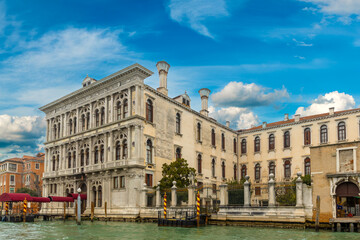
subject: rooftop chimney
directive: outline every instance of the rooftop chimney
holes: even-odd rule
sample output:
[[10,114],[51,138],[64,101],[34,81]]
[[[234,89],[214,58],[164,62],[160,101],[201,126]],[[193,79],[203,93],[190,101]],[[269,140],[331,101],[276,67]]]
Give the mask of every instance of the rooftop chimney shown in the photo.
[[284,116],[284,121],[288,121],[289,119],[289,114],[287,112]]
[[266,128],[267,126],[267,122],[263,122],[262,124],[262,128]]
[[230,121],[226,121],[226,126],[229,127],[230,127]]
[[334,107],[330,107],[332,108],[329,108],[329,115],[333,115],[334,113]]
[[199,90],[199,93],[201,97],[201,101],[202,109],[200,112],[202,114],[206,116],[208,116],[208,98],[211,91],[210,90],[206,88],[203,88]]
[[299,122],[300,120],[300,114],[297,114],[293,117],[295,118],[295,122]]
[[156,64],[159,74],[160,85],[158,89],[157,87],[157,90],[167,96],[168,96],[167,83],[167,76],[170,66],[167,62],[163,61],[160,61]]

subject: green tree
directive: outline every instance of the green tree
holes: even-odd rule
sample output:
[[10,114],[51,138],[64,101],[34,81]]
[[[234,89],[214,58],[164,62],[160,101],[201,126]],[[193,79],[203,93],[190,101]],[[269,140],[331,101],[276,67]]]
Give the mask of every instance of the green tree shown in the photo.
[[176,186],[179,188],[183,188],[188,187],[191,183],[191,179],[188,177],[191,175],[195,176],[197,171],[193,168],[189,167],[187,162],[184,158],[180,158],[175,161],[169,164],[163,164],[162,169],[162,178],[160,181],[160,189],[162,190],[171,188],[173,186],[172,182],[176,180]]
[[16,193],[27,193],[31,196],[36,197],[40,196],[39,195],[36,190],[34,190],[27,188],[20,188],[16,190]]

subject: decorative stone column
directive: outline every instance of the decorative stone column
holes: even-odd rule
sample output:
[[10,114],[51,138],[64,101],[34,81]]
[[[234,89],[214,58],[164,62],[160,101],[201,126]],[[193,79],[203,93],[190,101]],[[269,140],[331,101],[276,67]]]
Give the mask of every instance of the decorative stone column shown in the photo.
[[249,207],[250,205],[250,200],[251,196],[250,189],[250,182],[248,181],[250,177],[247,174],[245,177],[246,182],[245,180],[244,187],[244,207]]
[[268,189],[269,187],[268,194],[269,207],[271,207],[275,206],[275,182],[274,177],[275,177],[273,173],[272,172],[269,176]]
[[195,187],[194,185],[190,185],[188,188],[188,206],[194,206],[195,202],[194,200],[195,196]]
[[228,205],[228,185],[224,183],[219,186],[220,188],[220,204],[221,206],[225,206]]
[[157,183],[156,192],[156,207],[161,207],[161,200],[160,185],[159,187],[160,183],[160,182]]
[[171,207],[175,207],[177,204],[177,198],[176,189],[177,189],[176,185],[176,181],[171,182],[173,183],[173,186],[171,188]]
[[303,200],[302,193],[302,189],[303,185],[302,187],[303,182],[301,178],[302,173],[300,172],[297,173],[298,178],[296,180],[296,206],[299,207],[303,207]]
[[141,196],[140,203],[140,207],[146,207],[147,198],[146,200],[147,194],[147,186],[145,182],[143,185],[143,188],[141,190]]

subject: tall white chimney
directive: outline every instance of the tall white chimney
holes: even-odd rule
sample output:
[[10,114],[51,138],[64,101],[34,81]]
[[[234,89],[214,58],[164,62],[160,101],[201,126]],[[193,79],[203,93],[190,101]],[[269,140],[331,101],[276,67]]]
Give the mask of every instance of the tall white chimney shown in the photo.
[[289,114],[287,113],[285,114],[284,115],[284,121],[288,121],[289,119]]
[[160,61],[156,64],[157,70],[158,68],[160,84],[159,88],[157,88],[157,90],[167,96],[168,96],[167,81],[167,76],[170,66],[166,61]]
[[202,109],[200,112],[202,114],[206,116],[208,116],[208,98],[211,91],[210,90],[206,88],[203,88],[199,90],[199,93],[201,97],[201,101]]
[[226,121],[226,127],[230,127],[230,121]]
[[336,108],[332,107],[330,108],[329,109],[329,115],[334,115],[334,111],[335,109]]
[[294,114],[296,115],[294,116],[295,122],[299,122],[300,120],[300,116],[302,115],[298,114]]

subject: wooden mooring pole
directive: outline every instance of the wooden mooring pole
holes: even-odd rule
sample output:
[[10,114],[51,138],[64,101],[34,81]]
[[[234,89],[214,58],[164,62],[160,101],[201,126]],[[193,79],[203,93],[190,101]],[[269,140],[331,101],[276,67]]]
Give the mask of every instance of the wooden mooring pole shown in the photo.
[[77,200],[75,200],[75,216],[76,218],[75,218],[77,222],[77,218],[78,213],[77,208]]
[[105,222],[107,222],[107,203],[105,200]]
[[65,222],[66,216],[66,202],[64,202],[63,205],[63,215],[64,213],[63,218],[64,223]]
[[91,202],[91,217],[90,215],[91,222],[93,222],[94,216],[94,202]]
[[27,201],[25,197],[23,204],[23,222],[25,223],[26,222],[26,218],[27,206]]
[[201,226],[200,225],[200,194],[198,190],[197,197],[197,227]]
[[320,208],[320,196],[317,196],[316,201],[316,214],[315,225],[315,229],[317,233],[319,230],[319,224]]

